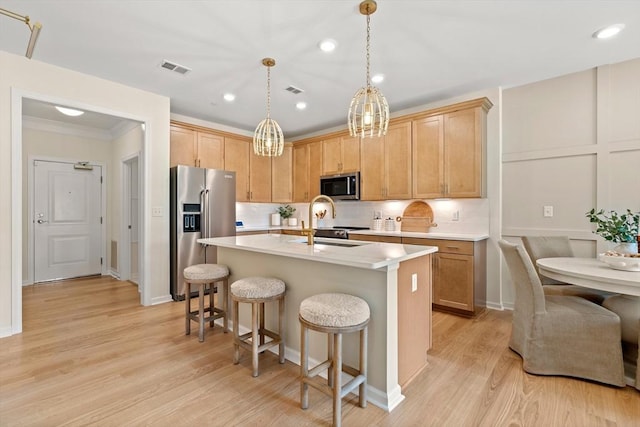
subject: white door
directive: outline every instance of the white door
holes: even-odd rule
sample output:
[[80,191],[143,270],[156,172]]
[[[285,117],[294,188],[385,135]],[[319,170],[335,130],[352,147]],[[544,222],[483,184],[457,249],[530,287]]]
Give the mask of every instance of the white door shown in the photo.
[[100,166],[92,166],[90,170],[77,168],[74,164],[43,161],[34,161],[34,281],[36,282],[92,275],[101,273],[101,190],[102,171]]

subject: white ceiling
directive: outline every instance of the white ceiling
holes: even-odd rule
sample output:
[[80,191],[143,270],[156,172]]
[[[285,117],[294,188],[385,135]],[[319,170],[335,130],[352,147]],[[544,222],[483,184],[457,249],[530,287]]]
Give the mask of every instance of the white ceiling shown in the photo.
[[[71,69],[171,97],[171,112],[252,131],[266,115],[266,70],[260,60],[270,55],[278,63],[272,70],[272,97],[271,116],[279,122],[287,138],[346,124],[347,107],[355,91],[365,84],[365,17],[358,12],[358,0],[294,0],[128,1],[24,0],[0,2],[0,7],[29,16],[43,25],[32,59]],[[607,64],[640,57],[640,1],[496,0],[378,0],[378,10],[371,18],[371,72],[385,74],[386,80],[378,86],[388,100],[391,112],[475,91],[499,86],[510,87]],[[0,15],[0,49],[24,56],[29,36],[28,28],[19,21]],[[597,28],[616,23],[626,23],[626,29],[614,39],[603,41],[590,37]],[[193,69],[184,76],[159,67],[163,58]],[[332,54],[321,53],[316,44],[325,37],[337,40],[339,46]],[[237,94],[233,104],[221,99],[225,91]],[[283,89],[291,85],[305,90],[297,96]],[[302,112],[295,109],[296,101],[306,101],[309,107]]]

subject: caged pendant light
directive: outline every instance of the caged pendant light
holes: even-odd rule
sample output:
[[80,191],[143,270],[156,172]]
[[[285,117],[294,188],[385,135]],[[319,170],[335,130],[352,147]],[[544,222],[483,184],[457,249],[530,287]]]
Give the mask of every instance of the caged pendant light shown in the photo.
[[276,121],[270,118],[270,68],[276,65],[275,59],[271,58],[264,58],[261,63],[267,67],[267,117],[259,123],[254,133],[253,142],[254,154],[262,156],[279,156],[283,154],[284,140],[282,130]]
[[361,14],[366,15],[367,23],[366,52],[366,86],[359,89],[354,96],[351,102],[348,115],[348,125],[351,136],[368,137],[377,137],[385,135],[387,131],[389,120],[389,108],[386,100],[383,94],[375,87],[371,86],[370,71],[370,15],[376,11],[377,5],[374,0],[365,0],[360,3],[359,8]]

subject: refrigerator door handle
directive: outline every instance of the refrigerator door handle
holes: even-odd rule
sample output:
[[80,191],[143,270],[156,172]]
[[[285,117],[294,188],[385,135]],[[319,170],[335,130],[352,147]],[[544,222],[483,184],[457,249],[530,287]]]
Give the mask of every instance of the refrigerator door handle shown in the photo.
[[201,226],[200,235],[201,238],[205,238],[208,237],[207,232],[206,224],[205,220],[206,216],[206,189],[202,189],[200,193],[200,222]]

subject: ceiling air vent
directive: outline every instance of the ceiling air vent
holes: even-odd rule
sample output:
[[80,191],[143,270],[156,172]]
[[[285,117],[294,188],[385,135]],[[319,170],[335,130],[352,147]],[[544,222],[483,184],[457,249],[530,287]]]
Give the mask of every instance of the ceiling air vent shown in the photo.
[[161,67],[178,73],[183,75],[191,71],[191,69],[187,67],[165,60],[162,61]]
[[294,94],[299,94],[305,91],[303,91],[303,90],[294,86],[290,86],[285,89],[285,90],[290,92]]

